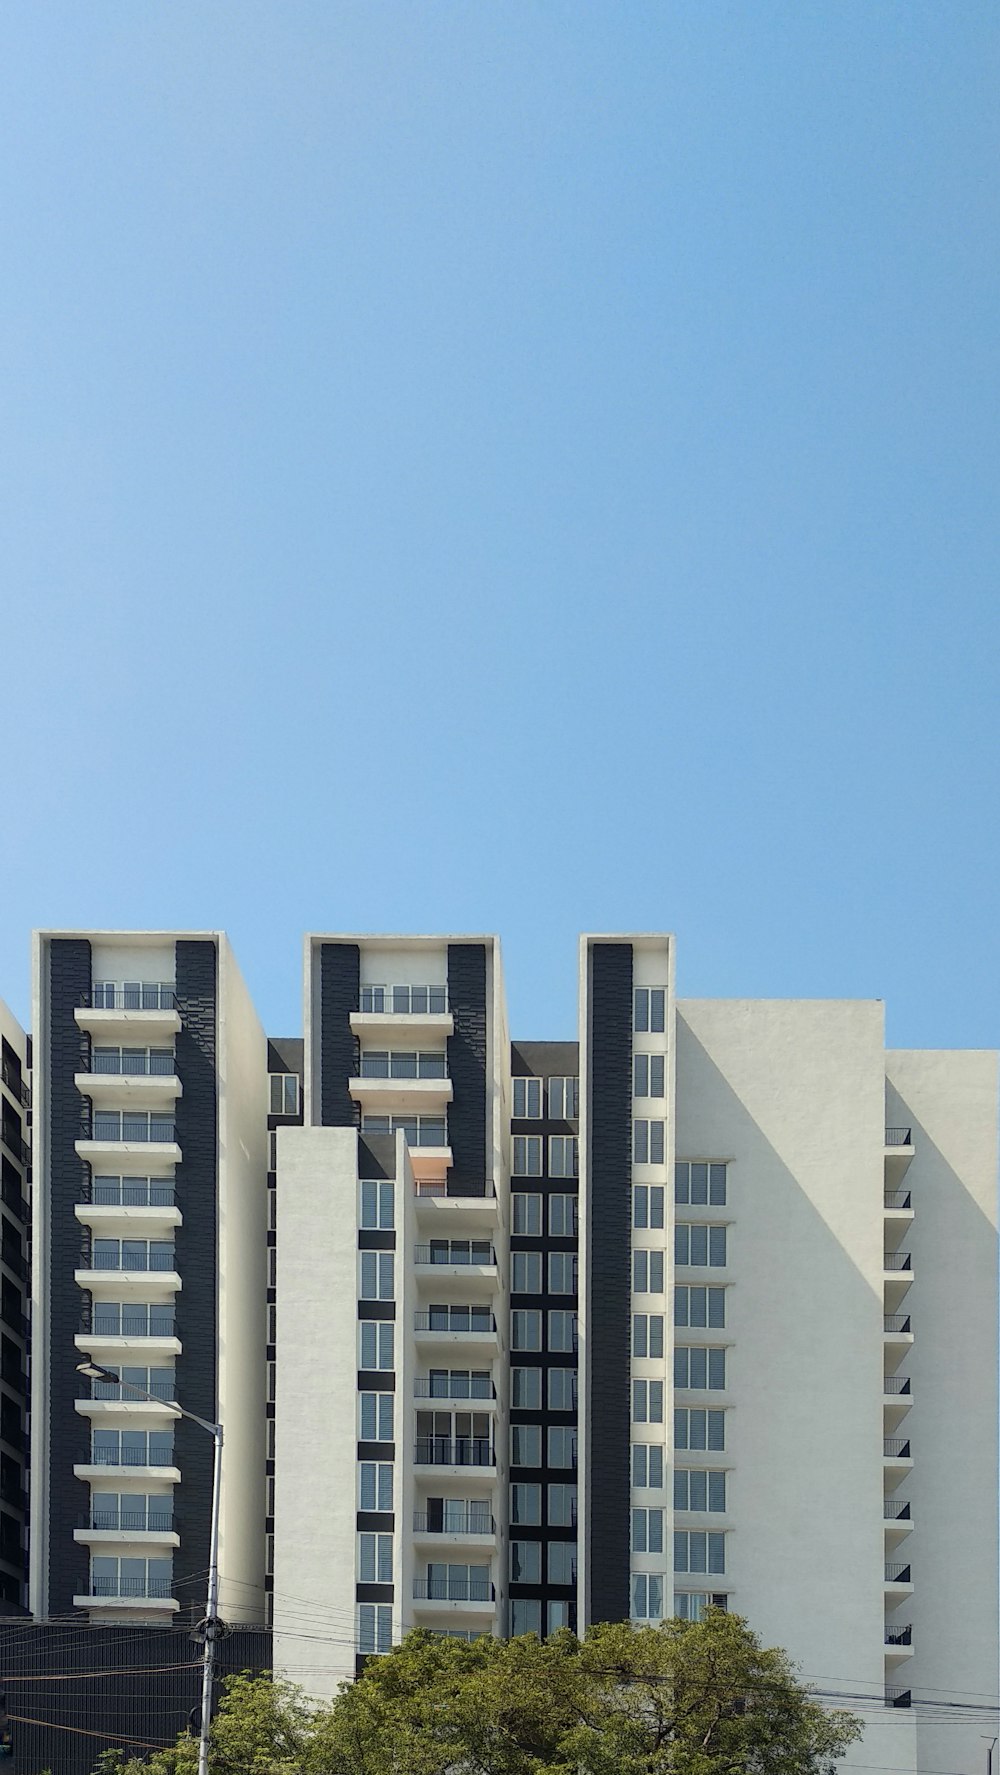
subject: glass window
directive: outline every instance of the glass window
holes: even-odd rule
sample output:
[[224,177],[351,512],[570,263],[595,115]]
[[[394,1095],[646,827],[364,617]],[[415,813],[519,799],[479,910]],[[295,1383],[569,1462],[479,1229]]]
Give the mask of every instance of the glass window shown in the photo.
[[676,1224],[675,1229],[675,1264],[693,1267],[725,1267],[727,1260],[727,1229],[726,1225]]
[[632,1509],[632,1552],[655,1553],[663,1551],[663,1510],[641,1507]]
[[512,1582],[529,1583],[541,1583],[541,1541],[511,1540],[510,1545],[510,1577]]
[[577,1254],[572,1252],[550,1252],[548,1262],[548,1278],[550,1294],[575,1294],[577,1290]]
[[663,1616],[663,1579],[657,1574],[637,1573],[632,1575],[632,1618],[639,1620],[661,1620]]
[[547,1632],[550,1636],[562,1628],[572,1628],[572,1613],[574,1605],[570,1600],[550,1600],[547,1604]]
[[549,1175],[553,1177],[575,1177],[578,1172],[578,1140],[574,1137],[552,1134],[549,1138]]
[[644,1422],[659,1423],[663,1421],[663,1382],[658,1380],[644,1380],[634,1379],[632,1383],[633,1393],[633,1420],[640,1423]]
[[663,1315],[633,1315],[632,1324],[632,1353],[634,1357],[663,1358]]
[[665,1094],[665,1059],[663,1055],[639,1053],[633,1056],[633,1096],[638,1097],[649,1097],[662,1098]]
[[547,1493],[548,1523],[550,1527],[555,1526],[577,1527],[577,1486],[560,1483],[548,1484]]
[[674,1384],[676,1388],[702,1390],[723,1390],[726,1384],[726,1347],[693,1347],[677,1346],[674,1352]]
[[392,1300],[394,1296],[393,1278],[394,1256],[392,1252],[364,1251],[360,1253],[360,1299],[369,1299]]
[[295,1073],[278,1073],[269,1075],[269,1110],[271,1114],[282,1115],[295,1115],[298,1110],[298,1097],[299,1079]]
[[542,1080],[538,1078],[524,1077],[517,1077],[512,1080],[513,1094],[513,1117],[520,1119],[540,1119],[542,1115]]
[[536,1483],[512,1482],[510,1488],[510,1519],[512,1523],[527,1525],[539,1525],[541,1521],[541,1485]]
[[359,1434],[361,1439],[367,1441],[391,1441],[393,1437],[393,1393],[364,1393],[359,1394]]
[[510,1428],[511,1450],[511,1461],[514,1466],[541,1467],[541,1426],[537,1424],[512,1424]]
[[577,1549],[575,1541],[551,1541],[548,1546],[547,1563],[547,1575],[549,1583],[564,1584],[575,1584],[577,1576]]
[[511,1404],[513,1408],[528,1409],[541,1409],[541,1370],[537,1368],[513,1367],[511,1371]]
[[722,1512],[726,1511],[726,1472],[722,1470],[678,1469],[674,1469],[674,1508],[679,1511]]
[[563,1353],[577,1350],[577,1314],[568,1311],[552,1310],[548,1314],[548,1348],[550,1352]]
[[393,1506],[393,1488],[392,1481],[393,1469],[390,1463],[378,1463],[365,1461],[360,1463],[359,1492],[359,1508],[363,1510],[391,1510]]
[[361,1199],[360,1226],[365,1229],[391,1229],[394,1224],[394,1189],[392,1181],[380,1180],[362,1180],[360,1185]]
[[541,1634],[541,1600],[524,1598],[511,1598],[510,1605],[511,1636],[516,1637],[530,1633]]
[[632,1443],[632,1483],[634,1487],[642,1489],[662,1489],[664,1481],[663,1447],[654,1444]]
[[516,1293],[540,1294],[542,1290],[542,1254],[536,1251],[515,1251],[511,1253],[512,1291]]
[[711,1606],[726,1611],[729,1597],[723,1593],[685,1592],[675,1590],[674,1603],[675,1613],[681,1620],[700,1621],[705,1610]]
[[725,1289],[720,1287],[698,1287],[674,1286],[674,1324],[678,1326],[724,1328],[726,1321]]
[[528,1194],[514,1191],[511,1198],[512,1204],[512,1233],[523,1236],[540,1236],[542,1232],[542,1198],[540,1194]]
[[514,1309],[511,1312],[511,1349],[516,1350],[539,1351],[542,1346],[541,1334],[542,1324],[542,1313],[536,1310]]
[[541,1135],[514,1135],[512,1142],[512,1174],[517,1175],[541,1176],[542,1172],[543,1139]]
[[724,1206],[727,1200],[727,1167],[725,1162],[682,1161],[675,1163],[675,1202],[685,1205],[702,1205]]
[[548,1430],[548,1464],[550,1468],[574,1468],[577,1463],[577,1432],[575,1427],[550,1426]]
[[636,988],[634,994],[634,1030],[638,1033],[663,1033],[665,1026],[665,1010],[666,988]]
[[359,1326],[359,1367],[369,1370],[391,1370],[394,1365],[394,1326],[392,1321],[360,1321]]
[[674,1410],[674,1447],[679,1450],[684,1449],[722,1451],[725,1446],[725,1411],[719,1409],[711,1410],[680,1407]]
[[636,1163],[663,1164],[665,1155],[665,1122],[661,1120],[648,1120],[641,1119],[633,1121],[633,1158]]
[[652,1250],[638,1249],[633,1251],[633,1291],[637,1293],[648,1293],[662,1294],[664,1290],[664,1255],[662,1250]]
[[674,1530],[673,1568],[675,1572],[685,1572],[721,1574],[725,1572],[725,1534],[696,1530]]
[[578,1118],[579,1108],[578,1077],[574,1076],[552,1077],[548,1081],[548,1113],[551,1120],[572,1120]]
[[388,1534],[360,1533],[359,1538],[358,1573],[360,1582],[392,1583],[392,1536]]
[[578,1377],[576,1369],[557,1367],[553,1367],[548,1370],[548,1406],[550,1410],[576,1410],[578,1399]]
[[636,1185],[633,1189],[633,1227],[644,1229],[648,1227],[655,1229],[664,1227],[664,1187],[660,1185]]
[[358,1608],[358,1650],[361,1655],[387,1654],[392,1644],[392,1606],[387,1604],[361,1604]]
[[576,1237],[578,1233],[578,1199],[576,1195],[556,1194],[549,1197],[549,1234],[554,1237]]

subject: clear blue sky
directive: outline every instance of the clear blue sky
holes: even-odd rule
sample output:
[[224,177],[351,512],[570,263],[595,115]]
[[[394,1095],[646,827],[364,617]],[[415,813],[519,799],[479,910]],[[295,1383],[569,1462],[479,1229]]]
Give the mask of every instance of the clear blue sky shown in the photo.
[[675,929],[684,995],[884,996],[897,1045],[998,1043],[998,193],[1000,14],[992,1],[456,0],[144,0],[141,5],[12,0],[0,15],[0,562],[0,695],[5,749],[0,992],[25,1015],[31,926],[225,926],[269,1029],[299,1028],[300,938],[305,929],[500,930],[515,1034],[573,1033],[577,930]]

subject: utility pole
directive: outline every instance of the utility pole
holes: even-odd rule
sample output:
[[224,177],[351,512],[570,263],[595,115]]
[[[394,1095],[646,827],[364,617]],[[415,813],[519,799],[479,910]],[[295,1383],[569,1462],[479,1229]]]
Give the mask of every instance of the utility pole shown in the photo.
[[210,1426],[214,1442],[213,1486],[209,1576],[206,1615],[204,1625],[203,1677],[198,1762],[198,1775],[208,1775],[208,1759],[214,1679],[215,1647],[220,1625],[218,1615],[218,1567],[223,1434],[221,1423]]

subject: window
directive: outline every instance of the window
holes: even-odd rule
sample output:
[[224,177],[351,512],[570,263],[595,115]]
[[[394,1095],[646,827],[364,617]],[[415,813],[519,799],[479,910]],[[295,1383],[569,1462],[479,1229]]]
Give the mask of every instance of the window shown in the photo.
[[575,1294],[577,1290],[577,1254],[570,1252],[550,1252],[548,1262],[548,1283],[550,1295]]
[[638,1033],[663,1033],[665,1028],[665,1013],[666,987],[636,988],[634,994],[634,1030]]
[[294,1115],[298,1113],[299,1099],[299,1079],[296,1073],[277,1073],[269,1075],[269,1110],[272,1115]]
[[95,1430],[92,1434],[91,1460],[94,1465],[133,1467],[169,1467],[173,1461],[173,1431]]
[[512,1080],[513,1092],[513,1117],[520,1119],[540,1119],[542,1115],[542,1080],[538,1078],[524,1077],[517,1077]]
[[578,1233],[578,1199],[576,1195],[557,1194],[549,1196],[549,1234],[554,1237],[576,1237]]
[[513,1408],[526,1409],[541,1409],[541,1372],[540,1368],[514,1367],[511,1372],[511,1404]]
[[633,1056],[633,1096],[638,1097],[648,1097],[661,1098],[665,1096],[665,1056],[657,1054],[638,1053]]
[[727,1167],[725,1163],[713,1162],[680,1161],[675,1164],[675,1202],[686,1205],[725,1205],[727,1200]]
[[364,1251],[360,1255],[360,1298],[364,1300],[371,1299],[390,1300],[394,1298],[393,1280],[394,1256],[392,1252]]
[[664,1224],[664,1187],[660,1185],[636,1185],[633,1189],[633,1228],[662,1228]]
[[576,1543],[572,1541],[553,1541],[548,1544],[547,1565],[547,1575],[549,1583],[564,1584],[575,1584],[577,1576],[577,1552]]
[[632,1552],[659,1553],[663,1551],[663,1510],[640,1507],[632,1509]]
[[675,1530],[674,1537],[673,1570],[680,1573],[687,1572],[721,1574],[725,1572],[725,1534],[700,1530]]
[[393,1437],[393,1395],[389,1393],[378,1393],[364,1392],[359,1395],[359,1436],[364,1441],[391,1441]]
[[384,1604],[361,1604],[358,1608],[358,1650],[361,1655],[375,1655],[390,1652],[392,1643],[392,1606]]
[[550,1527],[556,1526],[577,1527],[577,1486],[558,1483],[548,1484],[547,1493],[548,1523]]
[[91,1527],[96,1530],[170,1531],[173,1527],[172,1500],[171,1495],[122,1494],[94,1490],[91,1495]]
[[693,1267],[724,1267],[727,1260],[727,1229],[726,1225],[678,1224],[675,1228],[675,1264]]
[[675,1590],[674,1603],[675,1615],[682,1620],[700,1621],[705,1610],[711,1606],[726,1611],[729,1597],[724,1593],[683,1592]]
[[673,1477],[674,1509],[681,1511],[724,1512],[726,1508],[726,1472],[722,1470],[675,1469]]
[[656,1574],[636,1573],[631,1578],[632,1599],[631,1614],[634,1620],[661,1620],[663,1616],[663,1579]]
[[579,1106],[578,1076],[553,1076],[548,1079],[548,1113],[551,1120],[572,1120],[578,1118]]
[[515,1135],[512,1141],[512,1171],[513,1175],[540,1176],[542,1172],[543,1138],[539,1135]]
[[93,1305],[93,1320],[92,1329],[95,1335],[145,1337],[173,1336],[174,1330],[173,1306],[168,1304],[122,1303],[95,1301]]
[[173,1114],[133,1110],[119,1110],[95,1109],[93,1119],[93,1138],[99,1141],[116,1141],[147,1143],[173,1143],[175,1138]]
[[527,1583],[541,1583],[541,1541],[511,1540],[510,1545],[510,1577],[512,1582]]
[[541,1600],[524,1598],[510,1598],[510,1630],[512,1638],[530,1633],[541,1634]]
[[542,1232],[542,1195],[513,1192],[512,1197],[512,1233],[523,1236],[540,1236]]
[[634,1357],[662,1358],[664,1349],[663,1336],[664,1319],[662,1315],[651,1315],[639,1314],[632,1317],[632,1353]]
[[92,1183],[92,1200],[95,1205],[126,1206],[174,1206],[174,1177],[153,1177],[96,1175]]
[[433,1078],[442,1079],[446,1077],[446,1058],[444,1051],[384,1051],[364,1050],[360,1057],[360,1077],[365,1078],[387,1078],[396,1079]]
[[548,1430],[548,1464],[550,1468],[574,1468],[577,1463],[577,1432],[575,1427],[550,1426]]
[[361,986],[361,1012],[371,1014],[419,1015],[442,1014],[447,1011],[447,988],[443,985],[394,985],[366,984]]
[[519,1293],[540,1294],[542,1290],[542,1254],[536,1251],[515,1251],[511,1255],[512,1292]]
[[489,1398],[495,1396],[490,1370],[448,1370],[431,1368],[424,1388],[418,1383],[418,1391],[431,1398],[458,1399]]
[[393,1506],[393,1469],[390,1463],[364,1461],[360,1465],[359,1496],[359,1508],[363,1510],[391,1510]]
[[446,1115],[383,1115],[362,1113],[361,1129],[362,1135],[404,1132],[409,1147],[444,1146],[448,1144]]
[[153,1271],[171,1271],[174,1267],[174,1246],[172,1240],[119,1239],[93,1238],[91,1267],[95,1270]]
[[533,1310],[513,1309],[511,1313],[511,1350],[539,1351],[542,1347],[542,1316],[540,1311]]
[[394,1325],[392,1321],[360,1321],[359,1326],[359,1367],[368,1370],[391,1370],[394,1365]]
[[362,1180],[360,1184],[361,1203],[360,1226],[364,1229],[391,1229],[394,1224],[394,1187],[392,1181],[374,1180]]
[[664,1471],[663,1450],[661,1446],[653,1444],[632,1443],[632,1484],[635,1488],[661,1490],[664,1483]]
[[575,1177],[578,1173],[578,1140],[574,1137],[552,1134],[549,1138],[549,1175],[553,1177]]
[[639,1249],[633,1251],[633,1292],[638,1293],[649,1293],[662,1294],[664,1290],[664,1255],[662,1251]]
[[578,1401],[578,1377],[576,1369],[553,1367],[548,1370],[548,1395],[547,1402],[549,1410],[576,1410]]
[[392,1583],[392,1534],[360,1533],[359,1538],[358,1574],[360,1582]]
[[510,1488],[510,1519],[512,1524],[537,1525],[541,1524],[541,1485],[536,1483],[512,1482]]
[[632,1383],[633,1395],[633,1410],[632,1415],[635,1422],[663,1423],[663,1382],[656,1380],[651,1381],[634,1379]]
[[510,1428],[511,1464],[518,1466],[541,1467],[541,1426],[537,1424],[512,1424]]
[[165,1598],[171,1596],[172,1564],[171,1559],[96,1555],[91,1560],[91,1594],[100,1596]]
[[633,1121],[633,1158],[636,1163],[663,1164],[665,1155],[665,1124],[663,1120],[640,1120]]
[[577,1314],[568,1311],[552,1310],[548,1312],[548,1351],[558,1353],[575,1352],[577,1348],[578,1330]]
[[96,1046],[92,1050],[89,1071],[94,1074],[144,1076],[171,1076],[175,1070],[174,1051],[169,1048],[123,1047]]
[[674,1449],[722,1451],[725,1447],[725,1412],[721,1410],[711,1410],[682,1407],[674,1410]]
[[724,1328],[726,1321],[726,1290],[721,1287],[698,1287],[676,1286],[674,1290],[674,1324],[678,1326]]
[[709,1390],[724,1390],[726,1383],[726,1347],[689,1347],[681,1346],[674,1349],[674,1386],[680,1389]]

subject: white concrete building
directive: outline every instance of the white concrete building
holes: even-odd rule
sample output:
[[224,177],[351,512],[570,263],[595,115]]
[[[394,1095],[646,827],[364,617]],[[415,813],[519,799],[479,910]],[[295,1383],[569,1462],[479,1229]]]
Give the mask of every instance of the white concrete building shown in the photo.
[[[220,933],[39,932],[35,937],[32,1329],[31,1610],[43,1619],[84,1610],[94,1622],[197,1620],[204,1611],[212,1483],[212,1438],[170,1409],[170,1400],[225,1429],[221,1514],[221,1613],[232,1621],[259,1621],[264,1611],[266,1123],[266,1042],[226,938]],[[76,1365],[89,1359],[155,1397],[80,1377]]]

